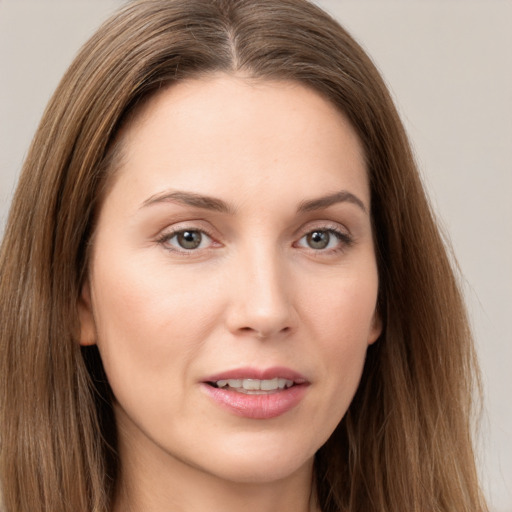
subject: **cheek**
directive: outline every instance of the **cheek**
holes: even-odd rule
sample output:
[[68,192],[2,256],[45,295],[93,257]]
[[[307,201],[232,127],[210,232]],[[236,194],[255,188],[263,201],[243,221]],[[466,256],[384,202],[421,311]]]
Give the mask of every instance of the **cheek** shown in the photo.
[[[130,340],[136,333],[144,340],[169,345],[168,335],[177,329],[184,329],[179,334],[187,337],[187,333],[191,334],[202,326],[202,319],[206,324],[208,317],[208,298],[200,281],[181,269],[176,269],[162,264],[161,258],[152,258],[134,257],[130,259],[122,254],[119,258],[113,258],[95,267],[94,282],[99,285],[93,288],[96,292],[93,296],[94,312],[101,339],[120,338],[116,333],[125,333]],[[204,315],[197,315],[198,311],[204,312]],[[149,335],[157,333],[155,337]]]
[[354,271],[350,268],[337,270],[324,277],[321,282],[313,281],[301,285],[304,291],[300,293],[302,302],[301,309],[306,312],[303,316],[308,319],[313,329],[318,330],[318,340],[324,340],[329,349],[336,353],[362,346],[364,350],[369,343],[373,342],[378,325],[376,321],[376,307],[378,288],[378,277],[375,264],[361,265],[361,271]]
[[94,315],[97,329],[97,342],[109,381],[116,395],[123,393],[125,388],[137,388],[136,394],[144,396],[158,385],[168,389],[175,389],[177,383],[184,385],[187,368],[194,359],[213,324],[216,316],[211,300],[198,290],[196,281],[186,278],[178,272],[173,274],[157,271],[157,267],[137,260],[131,262],[125,260],[124,264],[95,266],[93,283],[99,284],[93,290]]
[[306,296],[309,321],[318,360],[319,376],[324,382],[324,399],[318,402],[318,415],[326,418],[326,432],[333,430],[345,413],[357,389],[363,370],[368,344],[374,341],[376,332],[375,311],[378,282],[376,271],[372,271],[372,266],[362,279],[350,278],[330,280],[329,293],[317,291]]

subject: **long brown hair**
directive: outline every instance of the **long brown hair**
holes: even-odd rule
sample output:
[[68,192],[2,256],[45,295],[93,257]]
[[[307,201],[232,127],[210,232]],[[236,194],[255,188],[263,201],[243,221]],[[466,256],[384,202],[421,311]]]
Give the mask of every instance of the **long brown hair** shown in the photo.
[[477,481],[472,443],[473,392],[477,370],[466,314],[456,279],[416,170],[407,137],[381,77],[364,51],[332,18],[305,0],[141,0],[132,2],[104,24],[79,53],[50,101],[28,154],[12,206],[0,254],[0,429],[0,472],[5,512],[106,512],[111,509],[118,473],[115,426],[111,406],[112,400],[96,348],[80,349],[77,301],[88,263],[88,248],[107,181],[116,163],[116,136],[134,108],[162,86],[214,71],[239,72],[261,79],[293,80],[307,85],[331,101],[353,124],[365,149],[372,199],[372,212],[380,280],[378,307],[384,321],[383,335],[369,349],[360,387],[344,419],[316,456],[315,475],[318,495],[323,512],[385,511],[474,512],[486,510]]

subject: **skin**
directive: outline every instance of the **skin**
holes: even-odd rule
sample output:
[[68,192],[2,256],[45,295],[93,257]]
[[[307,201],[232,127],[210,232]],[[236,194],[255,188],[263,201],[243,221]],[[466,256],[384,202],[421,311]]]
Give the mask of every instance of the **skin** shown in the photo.
[[[382,325],[376,313],[378,280],[370,217],[370,194],[363,153],[357,135],[342,114],[316,93],[296,83],[263,81],[219,74],[180,83],[157,93],[122,133],[123,160],[99,214],[88,278],[79,305],[83,346],[97,343],[114,396],[122,474],[115,510],[152,512],[175,511],[307,511],[316,509],[312,484],[313,456],[342,419],[358,386],[368,345],[378,338]],[[274,419],[252,419],[235,415],[213,401],[200,384],[209,375],[246,366],[262,369],[282,365],[304,374],[309,384],[300,404]],[[229,211],[219,211],[167,195],[180,191],[223,200]],[[175,232],[187,229],[203,239],[197,249],[183,249]],[[307,235],[316,231],[328,247],[318,248]],[[303,204],[329,195],[332,204]]]

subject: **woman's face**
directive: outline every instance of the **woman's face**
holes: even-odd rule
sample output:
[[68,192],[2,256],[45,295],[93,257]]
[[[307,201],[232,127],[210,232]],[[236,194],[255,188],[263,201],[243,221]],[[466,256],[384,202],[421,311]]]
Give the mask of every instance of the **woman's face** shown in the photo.
[[261,81],[220,75],[187,81],[159,92],[122,134],[124,150],[118,173],[100,211],[88,279],[80,303],[83,346],[97,343],[114,396],[122,458],[165,467],[186,467],[232,481],[260,482],[281,479],[304,469],[310,471],[314,454],[328,438],[345,413],[358,386],[368,345],[376,340],[382,330],[375,311],[378,281],[370,218],[370,194],[361,144],[348,122],[328,101],[297,83]]

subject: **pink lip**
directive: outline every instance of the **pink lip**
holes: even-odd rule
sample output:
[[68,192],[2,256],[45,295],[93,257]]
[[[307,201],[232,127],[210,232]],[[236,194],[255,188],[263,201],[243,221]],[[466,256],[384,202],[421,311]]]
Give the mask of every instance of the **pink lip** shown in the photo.
[[[240,368],[213,375],[202,382],[202,390],[220,406],[239,416],[252,419],[270,419],[280,416],[298,405],[306,393],[309,383],[303,375],[284,367],[275,367],[262,370],[251,368]],[[235,379],[272,379],[277,377],[293,380],[295,384],[290,388],[277,391],[272,393],[259,395],[242,393],[227,389],[215,388],[207,383],[220,380]]]
[[203,382],[214,382],[219,380],[236,379],[251,379],[268,380],[276,378],[284,378],[288,380],[292,380],[296,383],[302,384],[307,382],[307,380],[304,376],[297,372],[285,367],[273,367],[265,369],[259,369],[248,367],[243,368],[239,368],[219,373],[203,379]]

